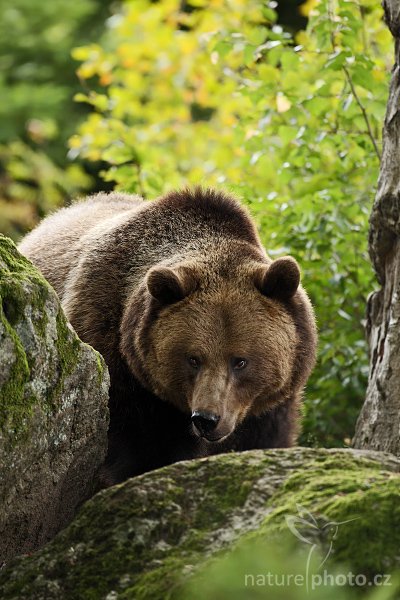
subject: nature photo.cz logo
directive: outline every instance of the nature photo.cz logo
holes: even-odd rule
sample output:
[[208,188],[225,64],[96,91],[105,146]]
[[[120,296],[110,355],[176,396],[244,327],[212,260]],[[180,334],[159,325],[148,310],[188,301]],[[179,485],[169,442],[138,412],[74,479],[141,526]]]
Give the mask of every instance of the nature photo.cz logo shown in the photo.
[[[334,549],[334,543],[340,527],[361,517],[355,517],[342,521],[332,521],[318,520],[313,514],[301,505],[296,504],[298,515],[288,515],[284,518],[289,529],[294,536],[303,543],[308,544],[310,548],[307,556],[305,573],[296,573],[275,574],[270,572],[260,575],[245,574],[245,587],[262,585],[275,586],[305,586],[308,592],[322,586],[335,585],[340,587],[346,585],[359,587],[372,586],[390,586],[391,574],[376,574],[370,579],[363,573],[356,574],[352,572],[331,574],[323,568]],[[312,557],[321,557],[321,540],[325,540],[324,549],[327,542],[328,546],[324,552],[316,568],[311,568]]]

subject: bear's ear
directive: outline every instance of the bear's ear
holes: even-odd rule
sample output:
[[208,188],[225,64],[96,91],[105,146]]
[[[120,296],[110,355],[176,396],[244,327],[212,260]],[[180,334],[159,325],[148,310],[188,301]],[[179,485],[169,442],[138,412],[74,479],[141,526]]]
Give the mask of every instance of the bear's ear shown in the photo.
[[164,305],[175,303],[183,299],[196,290],[197,283],[193,273],[189,268],[179,267],[174,269],[167,267],[161,266],[151,268],[148,273],[146,282],[148,290],[152,296]]
[[275,260],[267,267],[258,270],[256,276],[256,286],[263,295],[282,300],[289,300],[296,292],[300,283],[300,269],[295,259],[289,255]]

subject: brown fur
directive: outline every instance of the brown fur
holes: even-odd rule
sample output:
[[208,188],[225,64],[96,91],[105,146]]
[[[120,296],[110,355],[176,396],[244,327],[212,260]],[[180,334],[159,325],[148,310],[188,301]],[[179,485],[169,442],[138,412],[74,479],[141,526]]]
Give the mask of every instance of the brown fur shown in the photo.
[[[177,459],[234,449],[292,445],[297,438],[301,394],[315,360],[316,334],[313,311],[306,294],[299,284],[299,272],[296,262],[289,257],[272,261],[266,255],[250,217],[234,198],[220,192],[197,188],[171,193],[153,202],[143,202],[137,197],[119,194],[99,195],[63,210],[48,218],[21,242],[20,248],[41,270],[60,296],[65,312],[81,338],[102,353],[109,367],[112,381],[110,400],[111,418],[108,480],[112,482]],[[221,417],[216,432],[221,442],[212,443],[197,439],[190,428],[190,414],[196,410],[208,411]],[[234,357],[246,357],[248,365],[238,373],[232,367]],[[187,361],[191,355],[201,359],[201,367],[195,371]],[[160,439],[163,426],[171,429],[172,441]],[[152,459],[129,455],[142,452],[152,454]],[[157,416],[166,423],[147,422],[151,414],[157,421]],[[142,439],[148,436],[148,450],[142,450]]]

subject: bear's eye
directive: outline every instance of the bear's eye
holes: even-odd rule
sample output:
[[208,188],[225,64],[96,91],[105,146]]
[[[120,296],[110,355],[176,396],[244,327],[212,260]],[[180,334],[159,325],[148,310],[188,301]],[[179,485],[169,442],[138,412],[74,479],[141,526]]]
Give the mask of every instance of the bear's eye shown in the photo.
[[188,356],[188,361],[191,367],[195,369],[198,369],[200,366],[200,361],[197,357],[191,356],[189,358]]
[[236,370],[240,370],[244,369],[247,365],[247,360],[243,358],[234,358],[233,361],[233,369]]

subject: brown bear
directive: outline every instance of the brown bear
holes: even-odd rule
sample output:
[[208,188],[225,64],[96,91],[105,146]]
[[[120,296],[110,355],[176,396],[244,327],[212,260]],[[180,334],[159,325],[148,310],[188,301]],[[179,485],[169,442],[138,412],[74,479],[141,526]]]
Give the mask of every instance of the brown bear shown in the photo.
[[109,449],[103,472],[103,484],[107,485],[179,460],[234,450],[287,447],[297,440],[302,391],[315,361],[316,329],[312,305],[299,283],[300,273],[296,261],[288,256],[272,260],[266,255],[249,214],[234,197],[211,189],[194,188],[170,193],[154,201],[144,201],[133,195],[116,193],[100,194],[61,210],[50,216],[21,241],[20,250],[35,263],[58,293],[66,314],[80,337],[104,355],[111,375]]

